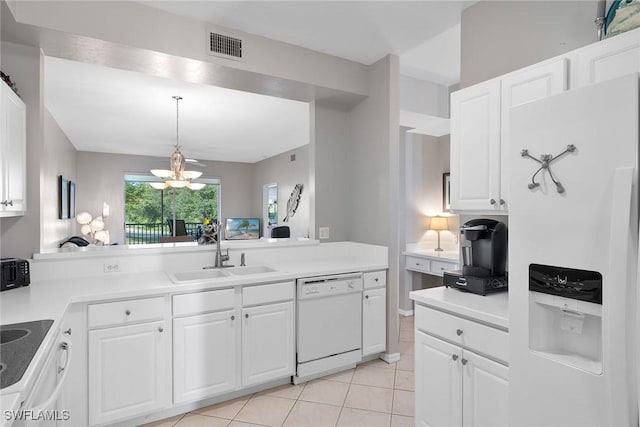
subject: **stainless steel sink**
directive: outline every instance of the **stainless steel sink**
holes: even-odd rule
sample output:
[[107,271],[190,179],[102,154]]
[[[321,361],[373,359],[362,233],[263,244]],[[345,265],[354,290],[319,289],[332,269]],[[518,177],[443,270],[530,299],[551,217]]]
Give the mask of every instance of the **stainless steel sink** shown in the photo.
[[10,329],[6,330],[0,330],[0,344],[6,344],[21,339],[27,335],[32,331],[25,329]]
[[234,275],[242,275],[261,274],[277,272],[277,270],[267,266],[243,266],[239,267],[234,267],[226,269],[227,272]]
[[229,276],[220,269],[203,269],[199,270],[184,272],[170,273],[170,276],[175,283],[189,281],[204,280],[208,280],[220,278],[225,278]]

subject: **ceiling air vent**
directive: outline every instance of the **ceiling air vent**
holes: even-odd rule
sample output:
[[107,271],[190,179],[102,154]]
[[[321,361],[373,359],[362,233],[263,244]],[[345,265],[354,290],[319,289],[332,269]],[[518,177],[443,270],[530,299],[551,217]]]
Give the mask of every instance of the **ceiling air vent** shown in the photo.
[[209,32],[209,53],[212,55],[223,57],[228,59],[243,60],[242,43],[244,42],[240,39],[212,32]]

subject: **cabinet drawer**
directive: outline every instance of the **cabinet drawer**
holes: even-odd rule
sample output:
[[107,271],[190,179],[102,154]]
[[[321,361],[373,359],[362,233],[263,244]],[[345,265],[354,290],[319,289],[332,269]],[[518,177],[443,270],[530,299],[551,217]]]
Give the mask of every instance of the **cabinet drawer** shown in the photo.
[[430,261],[426,259],[420,258],[418,257],[406,256],[405,263],[405,268],[411,270],[421,272],[430,273]]
[[155,297],[153,298],[139,299],[97,304],[92,304],[88,306],[88,324],[90,328],[127,324],[147,321],[160,320],[164,318],[165,308],[165,301],[164,297]]
[[217,311],[234,308],[235,304],[235,293],[234,289],[219,290],[178,295],[174,295],[172,302],[174,316],[180,316]]
[[431,264],[430,269],[433,274],[440,276],[442,276],[445,271],[451,271],[456,270],[458,269],[458,265],[453,263],[438,261],[431,261]]
[[384,269],[383,271],[369,272],[363,274],[364,289],[368,289],[375,288],[386,286],[387,282],[386,281],[386,272]]
[[507,363],[509,351],[508,333],[501,330],[420,305],[415,305],[415,328],[472,350],[502,361]]
[[283,301],[294,300],[294,286],[293,282],[284,282],[282,283],[278,283],[263,285],[243,287],[242,292],[243,306],[248,306]]

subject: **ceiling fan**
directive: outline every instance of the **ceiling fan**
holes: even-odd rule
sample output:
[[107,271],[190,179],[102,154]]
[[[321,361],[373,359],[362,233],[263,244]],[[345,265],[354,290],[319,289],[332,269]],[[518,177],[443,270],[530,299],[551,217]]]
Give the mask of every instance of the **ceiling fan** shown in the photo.
[[200,160],[190,158],[186,158],[185,161],[190,164],[194,165],[195,166],[204,167],[208,166],[206,164],[199,161]]

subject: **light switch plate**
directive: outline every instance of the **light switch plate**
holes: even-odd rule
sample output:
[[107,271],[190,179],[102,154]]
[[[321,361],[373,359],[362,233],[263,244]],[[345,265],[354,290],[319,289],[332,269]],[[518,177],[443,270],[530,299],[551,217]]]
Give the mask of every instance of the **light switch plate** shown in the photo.
[[328,227],[320,227],[319,230],[319,238],[322,239],[329,239],[330,237],[330,228]]

